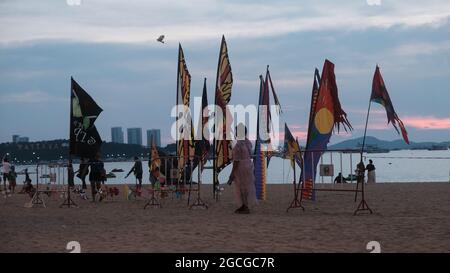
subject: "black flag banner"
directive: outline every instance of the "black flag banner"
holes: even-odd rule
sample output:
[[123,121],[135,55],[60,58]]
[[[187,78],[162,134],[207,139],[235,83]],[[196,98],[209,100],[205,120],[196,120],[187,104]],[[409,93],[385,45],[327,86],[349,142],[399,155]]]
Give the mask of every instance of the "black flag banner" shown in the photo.
[[99,149],[102,143],[102,140],[94,124],[95,121],[101,112],[103,111],[86,91],[72,78],[71,79],[70,129],[70,141],[69,154],[86,158],[93,158]]

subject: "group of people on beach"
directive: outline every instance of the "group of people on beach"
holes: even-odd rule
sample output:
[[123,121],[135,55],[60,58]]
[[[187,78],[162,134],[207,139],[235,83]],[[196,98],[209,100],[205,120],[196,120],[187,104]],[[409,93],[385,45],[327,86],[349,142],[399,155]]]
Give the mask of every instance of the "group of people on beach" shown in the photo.
[[[95,202],[96,195],[107,179],[106,172],[104,165],[101,159],[100,153],[97,153],[93,159],[89,159],[81,158],[78,170],[74,171],[73,163],[70,160],[67,168],[68,172],[68,183],[70,187],[74,188],[74,180],[75,174],[81,181],[82,185],[80,190],[78,191],[83,198],[87,199],[86,192],[87,187],[86,178],[88,178],[90,183],[91,189],[92,201]],[[137,188],[136,189],[137,193],[141,192],[142,185],[143,171],[142,162],[139,157],[135,156],[133,166],[124,178],[126,178],[132,173],[135,175]],[[156,181],[164,183],[165,181],[164,176],[159,171],[158,167],[150,171],[150,181],[154,187]],[[150,160],[149,162],[149,170],[150,168]]]
[[[9,197],[16,192],[17,180],[18,174],[15,169],[15,165],[11,164],[7,155],[5,155],[2,160],[2,174],[0,177],[0,182],[4,181],[3,182],[3,189],[0,188],[0,192],[2,190],[5,197]],[[23,183],[23,187],[19,193],[26,193],[31,196],[34,194],[35,190],[32,184],[32,181],[28,173],[28,169],[24,169],[23,174],[25,175],[25,179]]]
[[[365,171],[367,171],[367,182],[368,184],[372,184],[376,183],[375,165],[374,165],[372,160],[370,159],[368,164],[365,167],[363,162],[358,163],[357,168],[355,171],[356,175],[356,179],[358,183],[360,183],[365,180],[364,179],[365,175]],[[343,183],[347,183],[348,180],[354,180],[351,178],[344,178],[341,172],[336,177],[334,180],[335,185],[336,184]]]
[[[236,202],[238,207],[234,212],[240,214],[246,214],[250,213],[249,207],[256,203],[254,168],[251,156],[252,154],[252,145],[248,137],[247,129],[244,124],[240,123],[236,128],[236,142],[232,152],[233,166],[228,181],[229,185],[234,185],[234,191]],[[74,180],[75,175],[81,180],[82,184],[80,192],[87,200],[85,189],[87,189],[86,178],[88,177],[91,187],[92,202],[95,202],[97,192],[98,192],[107,179],[104,164],[101,159],[100,153],[97,153],[94,158],[90,159],[81,158],[79,169],[75,172],[71,159],[67,167],[69,188],[74,189],[75,185]],[[14,191],[16,174],[13,166],[9,162],[8,158],[4,156],[2,165],[4,186],[5,192]],[[375,167],[372,160],[369,160],[369,164],[365,167],[363,162],[360,162],[357,167],[356,174],[359,182],[364,180],[364,172],[368,172],[367,178],[367,183],[375,183]],[[137,191],[141,190],[143,174],[142,161],[136,156],[132,167],[125,177],[126,179],[132,172],[136,178]],[[165,183],[165,176],[161,174],[158,167],[151,169],[151,161],[149,161],[150,181],[153,187],[158,183]],[[342,172],[338,174],[333,183],[346,183],[347,179],[342,176]],[[25,186],[32,188],[31,181],[26,170],[26,182]],[[9,188],[6,187],[6,181],[9,181]]]
[[[86,192],[87,186],[86,181],[86,177],[88,177],[90,183],[91,189],[92,202],[96,202],[96,196],[98,192],[104,184],[107,179],[103,161],[101,159],[101,155],[98,151],[95,156],[91,159],[81,158],[78,171],[74,171],[73,163],[70,159],[67,167],[68,175],[68,183],[70,188],[74,189],[75,185],[74,180],[75,175],[82,181],[81,189],[79,192],[83,199],[88,199]],[[101,196],[99,202],[102,198]]]
[[[2,160],[2,175],[0,178],[0,183],[3,178],[3,189],[5,196],[11,196],[15,191],[17,174],[15,170],[15,166],[10,163],[8,157],[5,155]],[[7,185],[8,182],[8,187]]]

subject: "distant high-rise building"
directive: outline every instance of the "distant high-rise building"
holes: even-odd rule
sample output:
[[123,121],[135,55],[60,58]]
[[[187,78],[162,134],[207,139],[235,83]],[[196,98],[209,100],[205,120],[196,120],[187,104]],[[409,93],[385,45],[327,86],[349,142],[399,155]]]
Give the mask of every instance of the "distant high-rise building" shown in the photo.
[[20,136],[18,135],[13,135],[12,137],[12,141],[13,143],[17,143]]
[[161,147],[161,140],[160,129],[149,129],[151,130],[147,130],[147,146],[150,147],[151,147],[153,140],[156,146],[157,147]]
[[128,128],[127,131],[127,143],[130,144],[135,144],[142,145],[142,129],[140,128]]
[[28,143],[29,142],[29,138],[27,137],[20,137],[17,139],[17,143]]
[[115,143],[119,143],[123,144],[124,142],[124,133],[122,129],[122,127],[112,127],[111,130],[111,142]]

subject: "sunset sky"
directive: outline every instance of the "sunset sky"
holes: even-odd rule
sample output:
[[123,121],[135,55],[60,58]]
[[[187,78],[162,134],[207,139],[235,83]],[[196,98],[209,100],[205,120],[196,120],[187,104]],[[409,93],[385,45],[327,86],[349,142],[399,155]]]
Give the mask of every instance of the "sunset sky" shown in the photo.
[[[404,123],[411,141],[450,141],[450,1],[368,1],[364,0],[332,1],[186,1],[160,0],[156,1],[83,0],[78,4],[76,0],[20,1],[0,1],[0,142],[10,141],[13,134],[29,136],[32,141],[68,138],[70,81],[71,75],[84,87],[104,110],[97,120],[96,125],[103,139],[110,141],[110,128],[116,126],[129,127],[160,128],[164,144],[171,143],[170,126],[173,121],[170,112],[175,103],[178,42],[182,44],[188,68],[192,76],[192,96],[201,96],[203,77],[207,77],[209,102],[212,103],[221,35],[226,36],[234,79],[231,104],[257,104],[259,88],[259,75],[265,73],[266,64],[270,66],[273,81],[283,108],[282,120],[287,122],[294,134],[303,142],[306,135],[312,82],[315,66],[321,70],[325,59],[333,61],[342,106],[356,130],[331,137],[332,143],[353,137],[362,136],[374,70],[378,63],[397,113]],[[401,138],[387,121],[385,112],[381,105],[373,104],[369,124],[369,135],[388,140]],[[156,38],[163,33],[166,37],[166,44],[157,43]]]

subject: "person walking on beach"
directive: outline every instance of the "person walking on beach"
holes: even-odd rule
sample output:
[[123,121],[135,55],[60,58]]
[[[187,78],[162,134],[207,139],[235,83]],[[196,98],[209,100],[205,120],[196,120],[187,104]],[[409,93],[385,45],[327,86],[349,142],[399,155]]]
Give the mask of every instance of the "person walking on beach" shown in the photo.
[[82,158],[81,157],[81,161],[79,165],[79,170],[76,172],[78,172],[77,176],[82,182],[82,189],[85,190],[87,189],[86,181],[85,180],[88,173],[88,170],[89,164],[88,164],[86,159]]
[[142,183],[142,178],[143,174],[142,161],[138,158],[140,157],[135,156],[134,159],[135,162],[133,166],[126,176],[124,177],[126,178],[133,172],[135,176],[138,181],[138,187],[140,190]]
[[375,167],[372,160],[369,160],[369,164],[366,167],[367,172],[368,170],[367,183],[369,184],[376,183]]
[[25,193],[29,194],[30,198],[32,198],[35,192],[35,190],[32,184],[32,181],[29,175],[27,167],[24,171],[25,173],[25,178],[24,185],[21,191],[21,193]]
[[256,193],[254,181],[255,181],[254,172],[254,166],[251,157],[252,144],[247,137],[247,130],[244,124],[240,123],[236,128],[237,138],[237,142],[232,151],[233,165],[229,180],[229,184],[234,182],[234,188],[236,200],[239,208],[235,210],[235,213],[244,214],[250,214],[249,205],[256,203]]
[[95,158],[90,160],[89,162],[90,170],[89,175],[89,179],[91,187],[92,202],[95,202],[95,197],[97,193],[100,188],[102,183],[105,179],[105,173],[104,164],[100,159],[100,153],[98,152],[95,157]]
[[15,171],[15,167],[13,164],[10,169],[9,176],[8,174],[9,184],[9,190],[12,192],[10,193],[15,193],[16,182],[17,174]]
[[3,159],[2,166],[3,178],[4,188],[5,194],[9,194],[7,193],[9,192],[7,187],[6,184],[7,180],[9,183],[9,174],[11,170],[11,164],[10,164],[8,159],[6,155]]

